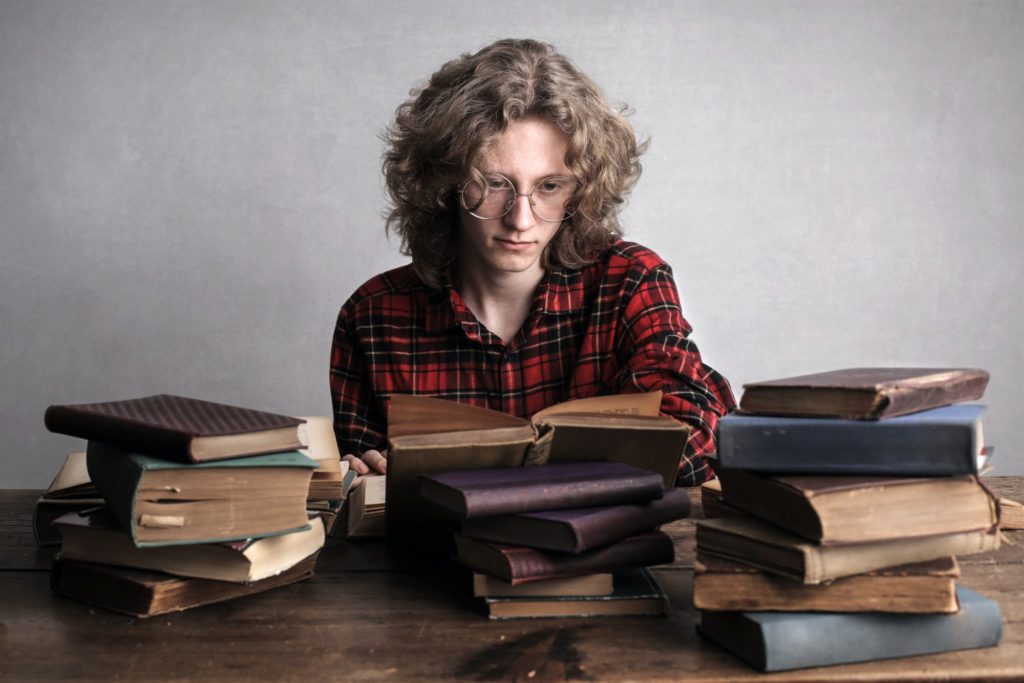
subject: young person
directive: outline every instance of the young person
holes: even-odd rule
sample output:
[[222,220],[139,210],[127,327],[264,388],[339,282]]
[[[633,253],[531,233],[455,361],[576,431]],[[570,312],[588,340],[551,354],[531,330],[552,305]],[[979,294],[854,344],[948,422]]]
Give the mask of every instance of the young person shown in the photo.
[[621,239],[617,212],[640,175],[640,148],[630,124],[606,100],[592,81],[549,45],[531,40],[504,40],[446,63],[400,107],[389,131],[383,168],[391,204],[386,228],[401,238],[402,249],[413,263],[376,276],[360,287],[340,310],[331,353],[330,384],[338,444],[357,472],[386,472],[386,413],[391,396],[404,393],[445,398],[527,417],[554,403],[595,395],[663,390],[661,411],[693,427],[676,483],[696,486],[714,475],[705,456],[713,451],[716,420],[736,406],[727,380],[703,363],[682,313],[670,267],[652,251]]

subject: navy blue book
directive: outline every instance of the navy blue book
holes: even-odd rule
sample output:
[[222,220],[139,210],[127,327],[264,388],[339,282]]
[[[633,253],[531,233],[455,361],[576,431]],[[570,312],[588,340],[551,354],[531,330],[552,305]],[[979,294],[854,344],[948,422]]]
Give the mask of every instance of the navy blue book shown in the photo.
[[807,612],[702,612],[698,628],[701,633],[760,671],[769,672],[876,660],[995,646],[1001,640],[1002,618],[999,605],[994,601],[959,585],[956,592],[960,610],[952,614],[900,614],[871,612],[849,613]]
[[971,404],[957,404],[876,421],[830,418],[812,418],[729,414],[718,422],[718,458],[720,467],[779,473],[909,476],[943,476],[978,473],[984,465],[985,456],[981,419],[986,406]]

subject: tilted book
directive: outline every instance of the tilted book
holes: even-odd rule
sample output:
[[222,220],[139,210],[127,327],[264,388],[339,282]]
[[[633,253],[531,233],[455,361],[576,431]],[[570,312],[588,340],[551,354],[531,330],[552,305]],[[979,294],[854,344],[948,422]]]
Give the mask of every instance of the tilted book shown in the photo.
[[317,463],[296,451],[194,464],[186,464],[128,452],[106,444],[89,442],[86,460],[90,476],[118,522],[130,535],[137,546],[231,541],[273,535],[307,527],[306,501],[309,479]]
[[304,446],[297,431],[302,419],[235,406],[173,395],[163,394],[147,397],[100,403],[68,405],[52,405],[45,411],[44,422],[48,430],[93,441],[109,443],[129,451],[182,462],[199,462],[298,449]]
[[947,405],[981,399],[989,379],[988,371],[975,368],[937,368],[870,367],[843,369],[746,384],[740,403],[741,411],[753,414],[829,417],[869,420],[892,417]]
[[816,585],[807,585],[739,563],[711,556],[698,555],[694,568],[693,597],[694,606],[700,610],[731,611],[779,611],[792,612],[815,611],[840,612],[950,613],[958,610],[955,591],[959,570],[955,557],[949,556],[936,560],[876,570]]
[[470,519],[461,523],[460,533],[471,538],[509,545],[517,545],[576,554],[606,545],[630,536],[688,516],[690,509],[690,500],[686,489],[671,489],[658,499],[645,502],[556,510]]
[[460,470],[420,476],[419,495],[453,519],[470,519],[492,516],[589,506],[648,501],[663,496],[663,483],[661,475],[618,462],[576,462],[548,464],[529,467],[501,468],[483,470]]
[[767,523],[743,516],[696,521],[697,553],[748,565],[808,584],[817,584],[853,575],[900,565],[997,550],[1000,543],[999,532],[979,530],[884,541],[821,545],[804,540]]
[[769,475],[741,470],[720,468],[718,473],[726,503],[809,540],[826,544],[887,540],[965,531],[994,529],[999,519],[997,499],[973,476],[916,478],[824,475]]
[[544,409],[528,420],[492,410],[451,401],[412,395],[392,395],[388,417],[389,456],[388,460],[387,525],[389,540],[406,541],[436,526],[443,517],[417,497],[419,476],[455,470],[506,468],[569,462],[620,462],[661,475],[664,489],[673,487],[690,427],[668,416],[659,415],[661,391],[642,394],[602,396],[573,400]]
[[953,614],[923,614],[795,612],[701,612],[698,631],[760,671],[770,672],[996,646],[1002,637],[1002,618],[999,604],[960,585],[956,590],[960,610]]
[[596,549],[575,555],[515,546],[488,543],[455,534],[457,558],[473,569],[515,585],[532,581],[610,571],[631,567],[671,563],[674,559],[674,546],[670,537],[659,531],[648,531]]
[[716,429],[719,467],[783,473],[834,474],[866,474],[896,476],[942,476],[979,473],[986,461],[982,425],[983,405],[960,405],[943,407],[873,422],[846,419],[755,416],[734,413],[721,418]]
[[72,560],[58,560],[54,562],[50,577],[52,590],[58,594],[109,610],[140,618],[175,612],[247,596],[296,583],[312,577],[317,555],[313,554],[289,569],[269,578],[250,583],[241,583],[195,578],[179,577],[161,573]]

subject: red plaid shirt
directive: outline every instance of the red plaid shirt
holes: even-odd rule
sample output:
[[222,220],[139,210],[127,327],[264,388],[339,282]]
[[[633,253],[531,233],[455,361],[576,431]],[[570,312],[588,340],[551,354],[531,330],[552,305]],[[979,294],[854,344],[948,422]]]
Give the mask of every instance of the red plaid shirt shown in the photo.
[[603,394],[664,391],[661,412],[688,423],[694,430],[685,450],[678,484],[698,485],[715,474],[704,456],[715,451],[714,431],[718,418],[736,407],[728,381],[702,362],[698,349],[688,338],[692,328],[684,318],[670,267],[653,252],[637,244],[619,240],[594,263],[579,270],[556,268],[547,273],[536,295],[531,312],[514,339],[508,345],[479,322],[450,284],[436,291],[424,285],[409,264],[377,276],[359,288],[340,310],[332,346],[330,380],[336,432],[342,453],[357,453],[386,446],[386,414],[392,394],[416,394],[449,399],[527,417],[557,402]]

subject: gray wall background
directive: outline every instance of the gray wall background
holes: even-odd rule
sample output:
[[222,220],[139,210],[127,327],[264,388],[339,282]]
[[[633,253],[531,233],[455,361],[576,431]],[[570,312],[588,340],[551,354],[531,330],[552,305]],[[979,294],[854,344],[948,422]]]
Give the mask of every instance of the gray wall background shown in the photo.
[[623,218],[628,237],[651,246],[674,265],[685,309],[707,361],[731,379],[738,395],[744,382],[853,365],[981,366],[991,371],[985,436],[996,447],[995,474],[1024,474],[1024,421],[1021,284],[1024,148],[1024,5],[1020,2],[433,2],[0,1],[0,410],[0,486],[44,488],[76,440],[47,433],[41,422],[45,406],[170,392],[295,414],[329,414],[327,371],[330,338],[338,306],[363,280],[404,260],[382,233],[381,133],[397,105],[443,61],[507,35],[550,40],[600,83],[610,97],[634,107],[633,124],[651,142],[643,177]]

